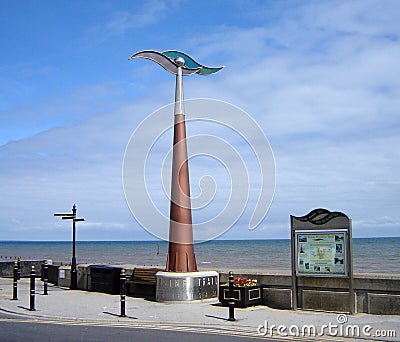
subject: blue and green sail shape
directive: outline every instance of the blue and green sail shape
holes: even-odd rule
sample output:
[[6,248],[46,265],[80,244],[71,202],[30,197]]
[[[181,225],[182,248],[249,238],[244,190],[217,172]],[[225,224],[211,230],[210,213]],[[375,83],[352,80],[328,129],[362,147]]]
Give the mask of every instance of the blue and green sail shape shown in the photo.
[[171,59],[176,59],[174,58],[180,57],[184,59],[185,61],[185,65],[189,68],[199,68],[199,69],[196,73],[200,75],[209,75],[217,72],[221,70],[223,67],[210,67],[204,66],[195,61],[193,58],[182,52],[173,50],[168,50],[170,51],[166,51],[162,52],[163,55]]
[[177,75],[178,71],[178,66],[174,60],[179,57],[184,59],[185,63],[181,68],[182,70],[182,75],[185,76],[190,75],[196,73],[196,74],[205,76],[213,74],[221,70],[224,67],[209,67],[202,65],[194,60],[193,58],[183,52],[172,50],[161,52],[150,50],[145,50],[137,53],[131,56],[130,59],[139,58],[143,58],[151,60],[162,66],[166,70],[171,73]]

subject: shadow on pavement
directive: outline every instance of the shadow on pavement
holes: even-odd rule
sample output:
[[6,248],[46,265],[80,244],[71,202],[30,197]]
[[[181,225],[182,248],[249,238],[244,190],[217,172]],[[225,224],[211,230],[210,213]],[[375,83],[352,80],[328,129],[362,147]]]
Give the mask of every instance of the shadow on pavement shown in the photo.
[[[119,314],[117,314],[109,312],[103,311],[104,314],[106,314],[116,317],[122,318]],[[131,316],[126,316],[123,318],[137,319],[139,318]]]

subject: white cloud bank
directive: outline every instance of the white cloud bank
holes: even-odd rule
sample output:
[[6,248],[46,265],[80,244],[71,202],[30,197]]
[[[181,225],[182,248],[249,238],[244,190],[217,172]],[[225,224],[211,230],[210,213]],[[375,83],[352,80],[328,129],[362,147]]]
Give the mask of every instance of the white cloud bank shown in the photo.
[[[276,158],[277,172],[276,196],[269,213],[262,226],[252,232],[247,231],[248,211],[225,238],[289,238],[289,215],[302,215],[317,207],[343,211],[352,218],[355,236],[399,236],[400,146],[400,81],[397,72],[400,68],[400,46],[399,3],[395,1],[353,1],[349,2],[309,2],[289,8],[276,8],[269,18],[262,7],[256,13],[243,13],[242,18],[254,18],[255,24],[247,20],[247,27],[227,25],[210,27],[211,34],[180,38],[178,45],[204,63],[227,66],[217,77],[185,79],[186,98],[207,97],[228,101],[243,108],[262,126],[269,139]],[[60,119],[56,127],[43,125],[47,131],[0,146],[0,239],[55,240],[68,240],[71,234],[69,224],[52,217],[53,212],[67,211],[76,201],[80,215],[88,221],[79,225],[79,238],[83,240],[137,240],[151,238],[134,221],[125,202],[122,186],[121,173],[123,154],[131,133],[146,115],[172,100],[173,78],[163,74],[156,84],[154,75],[163,73],[157,66],[149,67],[144,63],[126,65],[127,74],[135,75],[130,84],[117,80],[109,90],[119,90],[124,94],[119,98],[118,91],[113,94],[109,104],[98,94],[109,89],[105,86],[88,87],[79,97],[76,92],[69,98],[60,99],[64,109],[41,102],[34,108],[21,108],[20,119],[10,124],[15,130],[26,121],[43,120],[50,115]],[[136,28],[114,18],[113,35],[124,35]],[[126,93],[139,90],[142,96],[127,100]],[[95,101],[77,102],[87,96]],[[66,118],[70,113],[74,119],[70,125]],[[263,14],[270,20],[262,24]],[[138,73],[136,69],[143,67],[144,73]]]

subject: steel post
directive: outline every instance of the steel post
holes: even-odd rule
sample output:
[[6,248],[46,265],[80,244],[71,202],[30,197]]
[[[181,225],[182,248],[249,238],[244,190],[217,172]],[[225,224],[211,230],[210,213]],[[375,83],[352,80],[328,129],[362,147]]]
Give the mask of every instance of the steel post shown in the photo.
[[12,300],[18,300],[17,292],[18,282],[18,263],[16,260],[14,264],[13,281],[13,296]]
[[30,280],[30,311],[35,311],[35,267],[33,266],[31,267]]
[[46,261],[43,267],[43,273],[44,289],[43,293],[44,295],[48,295],[48,266],[47,261]]
[[126,274],[125,268],[121,270],[120,279],[120,298],[121,310],[120,317],[126,317]]
[[21,257],[18,257],[17,261],[18,269],[18,280],[20,280],[21,276]]
[[70,289],[75,290],[77,289],[77,278],[76,257],[76,231],[75,220],[76,214],[77,208],[76,210],[76,205],[74,204],[72,209],[73,217],[75,219],[72,220],[73,232],[72,254],[71,271],[71,282]]
[[235,321],[234,312],[235,305],[234,290],[234,277],[232,272],[229,272],[229,297],[230,295],[229,302],[229,316],[228,321]]

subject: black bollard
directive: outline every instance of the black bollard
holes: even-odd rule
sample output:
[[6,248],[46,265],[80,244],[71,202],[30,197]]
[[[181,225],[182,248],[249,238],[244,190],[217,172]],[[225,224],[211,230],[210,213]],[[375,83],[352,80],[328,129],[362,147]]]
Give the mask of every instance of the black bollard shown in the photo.
[[30,280],[30,311],[35,311],[35,267],[33,266],[31,267]]
[[21,257],[18,257],[17,261],[18,269],[18,280],[22,279],[21,278]]
[[234,277],[232,272],[229,272],[229,297],[230,295],[229,304],[229,316],[228,321],[235,321],[234,312],[235,303],[234,292]]
[[14,264],[13,281],[13,296],[12,300],[18,300],[17,292],[18,282],[18,265],[16,260]]
[[125,269],[123,269],[121,270],[120,279],[120,294],[121,310],[120,317],[126,317],[125,308],[126,310],[126,274]]
[[43,283],[44,289],[43,294],[46,295],[48,295],[48,265],[46,260],[45,263],[43,266],[43,279],[44,285]]

